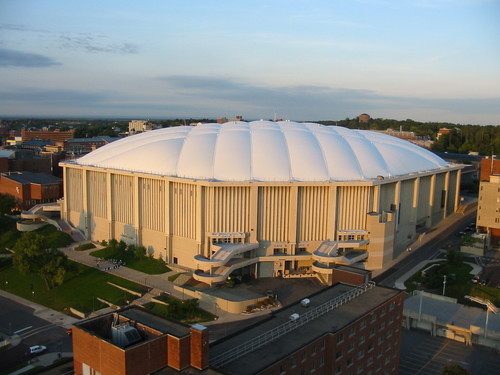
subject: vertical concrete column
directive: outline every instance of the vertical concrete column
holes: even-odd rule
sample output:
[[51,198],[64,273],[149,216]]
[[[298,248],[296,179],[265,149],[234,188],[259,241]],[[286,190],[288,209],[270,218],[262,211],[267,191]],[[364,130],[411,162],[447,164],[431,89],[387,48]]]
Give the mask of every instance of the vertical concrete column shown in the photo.
[[113,203],[114,198],[112,195],[112,176],[111,172],[107,171],[106,174],[106,203],[107,205],[106,210],[106,214],[108,222],[108,239],[114,238],[114,226],[113,219],[114,221],[113,206],[114,201]]
[[380,207],[380,196],[381,190],[380,185],[374,185],[373,188],[373,212],[379,213]]
[[84,229],[85,235],[87,239],[91,239],[90,222],[90,217],[88,209],[89,205],[88,199],[88,185],[87,176],[88,172],[86,169],[82,169],[82,190],[83,206],[82,204],[84,219],[85,227]]
[[67,185],[69,181],[67,177],[67,168],[64,164],[63,167],[63,200],[61,201],[62,205],[60,209],[61,211],[61,218],[69,222],[69,217],[68,196],[68,192]]
[[139,177],[135,174],[133,177],[133,184],[132,188],[134,191],[132,195],[134,200],[133,203],[133,222],[135,233],[135,240],[137,244],[141,244],[142,242],[140,230],[141,225],[140,220],[140,202],[141,194],[139,181]]
[[445,192],[444,201],[443,214],[442,219],[446,218],[447,214],[448,203],[449,185],[450,175],[450,171],[447,171],[445,174],[444,188]]
[[412,224],[412,228],[413,236],[415,236],[416,232],[416,227],[418,216],[418,206],[420,183],[420,178],[418,177],[413,180],[413,188],[412,207],[410,223]]
[[430,179],[429,197],[428,206],[428,211],[426,223],[426,227],[428,228],[432,227],[433,221],[433,213],[435,194],[435,186],[436,176],[437,175],[433,174]]
[[395,186],[394,195],[394,204],[396,208],[395,228],[396,233],[397,232],[399,227],[400,203],[401,191],[401,180],[397,181],[397,182]]
[[289,216],[289,223],[287,239],[289,246],[290,254],[294,255],[296,253],[297,235],[297,218],[298,206],[297,208],[298,202],[298,186],[293,184],[290,188],[290,194],[289,199],[290,203]]
[[327,225],[327,238],[332,241],[336,240],[337,215],[337,185],[331,185],[328,189]]
[[460,192],[461,174],[461,169],[457,170],[456,184],[455,195],[455,201],[454,210],[455,212],[458,208],[460,203]]
[[168,180],[164,180],[165,184],[165,189],[164,193],[165,197],[165,219],[164,226],[165,239],[166,259],[168,263],[172,262],[173,257],[172,253],[171,238],[171,215],[172,217],[171,209],[172,205],[171,204],[171,185]]
[[258,233],[257,235],[258,227],[258,200],[259,188],[256,184],[251,184],[250,187],[250,243],[257,243]]
[[196,217],[195,238],[197,245],[197,254],[202,254],[203,253],[202,249],[202,245],[204,241],[203,237],[204,229],[203,221],[204,213],[204,187],[201,185],[196,185]]

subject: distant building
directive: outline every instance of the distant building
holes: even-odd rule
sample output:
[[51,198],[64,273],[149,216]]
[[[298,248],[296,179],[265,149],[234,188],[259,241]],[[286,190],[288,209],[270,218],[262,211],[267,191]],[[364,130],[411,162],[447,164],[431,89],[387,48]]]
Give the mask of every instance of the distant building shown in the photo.
[[301,301],[271,313],[268,318],[214,343],[209,345],[209,329],[197,324],[189,326],[162,318],[142,308],[131,307],[75,323],[73,330],[74,374],[128,375],[209,374],[243,375],[264,374],[387,374],[396,375],[398,371],[404,295],[403,291],[375,286],[372,282],[360,287],[344,284],[337,284],[321,291]]
[[150,122],[146,120],[133,120],[129,122],[129,134],[133,134],[141,132],[149,131],[153,130],[153,124]]
[[242,116],[240,115],[239,115],[234,118],[228,118],[226,117],[218,118],[217,121],[218,124],[222,124],[227,122],[244,121]]
[[500,159],[491,159],[483,158],[481,162],[479,195],[477,217],[477,226],[480,232],[486,234],[486,245],[488,249],[495,249],[500,250]]
[[452,132],[452,129],[445,128],[441,128],[441,130],[440,128],[437,134],[437,139],[439,139],[442,135],[449,134]]
[[371,119],[370,115],[369,115],[365,113],[364,113],[358,116],[358,122],[361,123],[368,123]]
[[26,171],[36,173],[42,173],[51,174],[53,169],[52,166],[52,162],[50,157],[43,157],[37,156],[33,150],[25,149],[19,149],[0,149],[0,172],[17,172]]
[[71,154],[78,155],[82,155],[90,152],[95,150],[116,140],[121,139],[117,137],[101,136],[89,138],[76,138],[65,140],[63,146],[64,151]]
[[9,172],[0,174],[0,193],[13,196],[19,203],[19,209],[26,210],[37,204],[54,202],[62,197],[62,179],[43,173],[34,173],[33,172]]
[[42,140],[54,142],[63,141],[67,139],[70,139],[74,137],[74,129],[67,131],[61,131],[57,129],[53,131],[44,130],[40,131],[33,131],[21,130],[21,136],[22,142],[34,140]]

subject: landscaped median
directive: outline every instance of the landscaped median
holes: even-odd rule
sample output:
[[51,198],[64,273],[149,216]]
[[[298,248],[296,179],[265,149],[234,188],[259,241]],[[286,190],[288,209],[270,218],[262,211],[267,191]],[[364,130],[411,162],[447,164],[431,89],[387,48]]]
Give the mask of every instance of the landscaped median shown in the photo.
[[[496,305],[500,305],[500,290],[493,288],[477,285],[472,282],[473,274],[471,274],[474,265],[462,261],[462,256],[458,253],[449,252],[448,260],[439,260],[432,262],[428,262],[404,282],[407,292],[410,293],[417,289],[436,294],[443,294],[449,297],[456,298],[459,303],[464,304],[470,304],[472,303],[463,297],[469,295],[485,298],[491,301]],[[445,279],[446,275],[446,283],[444,283]],[[458,256],[458,259],[453,257]]]

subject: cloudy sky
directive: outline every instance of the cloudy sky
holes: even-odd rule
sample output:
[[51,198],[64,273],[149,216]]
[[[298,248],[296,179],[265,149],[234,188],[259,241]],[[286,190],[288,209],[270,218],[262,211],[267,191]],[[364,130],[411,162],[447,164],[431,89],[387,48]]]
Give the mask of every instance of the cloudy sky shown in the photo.
[[242,115],[247,119],[279,117],[294,120],[337,120],[367,112],[373,117],[479,124],[500,124],[500,0],[256,0],[248,1],[226,0],[93,0],[79,1],[57,0],[0,0],[0,116],[56,116],[146,118],[173,117],[215,117]]

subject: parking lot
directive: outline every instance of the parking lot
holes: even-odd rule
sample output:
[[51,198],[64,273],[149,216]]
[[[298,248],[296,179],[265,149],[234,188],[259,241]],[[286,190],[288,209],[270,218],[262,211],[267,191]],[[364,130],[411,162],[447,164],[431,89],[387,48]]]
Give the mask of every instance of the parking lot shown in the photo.
[[454,364],[458,365],[468,370],[474,375],[483,375],[500,374],[500,354],[495,350],[479,346],[468,347],[463,343],[439,337],[432,337],[427,333],[416,330],[407,331],[405,330],[402,335],[399,371],[399,375],[441,375],[443,370],[444,366]]

